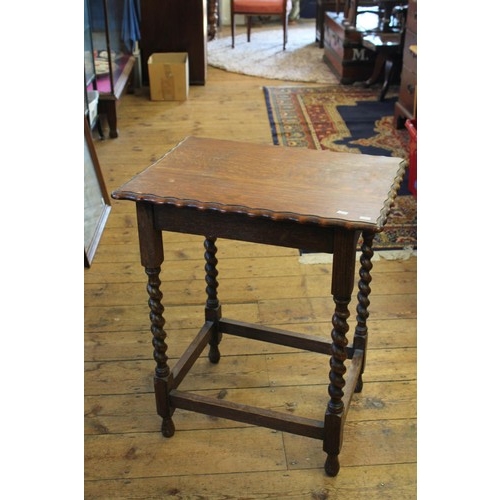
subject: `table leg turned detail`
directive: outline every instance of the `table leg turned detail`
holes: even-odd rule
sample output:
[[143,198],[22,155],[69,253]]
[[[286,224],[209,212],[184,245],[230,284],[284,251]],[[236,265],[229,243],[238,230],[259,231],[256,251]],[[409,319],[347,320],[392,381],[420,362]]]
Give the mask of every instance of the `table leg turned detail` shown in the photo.
[[328,393],[330,397],[325,413],[323,449],[327,454],[324,469],[328,476],[336,476],[340,468],[338,455],[339,456],[342,446],[343,427],[347,409],[345,408],[344,397],[345,377],[347,370],[345,362],[348,357],[348,340],[346,335],[349,329],[348,319],[350,315],[349,307],[354,286],[354,277],[356,269],[356,246],[360,235],[360,231],[339,232],[334,240],[333,253],[332,284],[332,293],[335,309],[332,317],[331,350]]
[[171,411],[168,399],[169,385],[171,374],[168,364],[168,357],[166,353],[168,348],[165,342],[166,334],[164,327],[165,321],[163,317],[164,308],[161,302],[163,295],[160,289],[161,282],[159,277],[160,271],[160,267],[152,268],[145,267],[145,271],[148,276],[148,281],[147,290],[149,297],[148,303],[150,310],[151,332],[153,336],[152,342],[154,349],[153,355],[156,363],[154,382],[157,412],[163,419],[162,424],[162,434],[166,437],[171,437],[175,432],[175,427],[171,417],[173,412]]
[[340,468],[338,456],[340,452],[342,437],[342,417],[344,410],[344,404],[342,399],[344,395],[343,389],[345,385],[345,381],[344,376],[346,372],[345,360],[347,359],[347,353],[346,348],[348,343],[346,335],[348,328],[347,320],[350,314],[348,307],[351,299],[340,299],[334,296],[335,310],[332,320],[333,327],[332,334],[332,355],[330,359],[330,367],[328,392],[331,398],[327,406],[327,410],[325,416],[325,428],[324,451],[328,454],[324,467],[326,473],[330,476],[336,476]]
[[344,408],[344,404],[342,398],[344,394],[343,389],[345,385],[344,376],[346,372],[345,360],[347,359],[347,355],[346,348],[348,343],[346,335],[348,328],[347,320],[350,314],[348,307],[350,299],[342,299],[333,298],[336,306],[332,321],[333,325],[332,336],[333,341],[332,346],[332,356],[330,360],[330,369],[329,378],[330,382],[328,390],[331,399],[328,404],[328,411],[334,414],[341,414]]
[[[217,248],[215,244],[217,238],[212,238],[206,237],[204,244],[205,252],[204,256],[205,260],[205,269],[206,293],[207,297],[205,311],[205,317],[206,321],[210,321],[218,324],[221,317],[221,308],[217,294],[217,289],[219,284],[217,280],[218,273],[217,266],[218,261],[216,257]],[[218,326],[214,330],[209,342],[210,348],[208,358],[213,363],[218,363],[220,359],[220,352],[218,346],[222,338],[222,334]]]
[[357,309],[357,323],[354,334],[353,343],[353,348],[362,350],[364,352],[361,370],[355,390],[358,393],[362,391],[363,386],[362,373],[363,375],[366,359],[366,354],[368,335],[367,320],[369,316],[368,308],[370,304],[369,296],[371,289],[369,285],[372,279],[370,272],[373,266],[371,260],[374,254],[372,247],[374,237],[374,233],[363,232],[363,241],[361,247],[361,255],[360,262],[361,266],[359,272],[360,279],[358,283],[358,293],[357,298],[358,302]]

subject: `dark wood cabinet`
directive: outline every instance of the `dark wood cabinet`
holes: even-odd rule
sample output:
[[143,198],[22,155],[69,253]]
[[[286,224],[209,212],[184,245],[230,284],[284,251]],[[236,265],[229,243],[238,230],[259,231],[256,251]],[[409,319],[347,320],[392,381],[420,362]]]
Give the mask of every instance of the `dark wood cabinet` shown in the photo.
[[141,38],[140,42],[143,83],[149,86],[149,81],[147,61],[150,55],[157,52],[187,52],[189,59],[189,83],[195,85],[204,85],[206,81],[207,67],[207,5],[206,0],[141,0]]
[[417,56],[415,48],[417,45],[417,0],[409,0],[403,54],[403,66],[401,74],[401,82],[398,100],[395,106],[394,122],[394,126],[399,129],[404,127],[405,119],[414,119],[416,115],[417,67]]

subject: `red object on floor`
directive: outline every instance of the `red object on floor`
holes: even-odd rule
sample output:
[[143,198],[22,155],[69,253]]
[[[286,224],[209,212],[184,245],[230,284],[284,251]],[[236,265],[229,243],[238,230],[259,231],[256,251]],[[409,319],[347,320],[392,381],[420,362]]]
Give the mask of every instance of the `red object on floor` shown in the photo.
[[409,151],[409,167],[408,188],[411,193],[417,198],[417,120],[406,119],[405,126],[409,132],[410,136]]

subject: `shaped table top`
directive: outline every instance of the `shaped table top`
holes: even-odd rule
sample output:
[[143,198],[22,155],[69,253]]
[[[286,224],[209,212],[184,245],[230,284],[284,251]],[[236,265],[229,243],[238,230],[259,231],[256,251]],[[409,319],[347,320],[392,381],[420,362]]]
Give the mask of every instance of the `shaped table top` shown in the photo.
[[156,162],[112,193],[112,198],[201,209],[266,217],[277,220],[288,220],[314,224],[380,231],[385,223],[406,167],[406,161],[400,158],[267,145],[218,139],[187,137]]

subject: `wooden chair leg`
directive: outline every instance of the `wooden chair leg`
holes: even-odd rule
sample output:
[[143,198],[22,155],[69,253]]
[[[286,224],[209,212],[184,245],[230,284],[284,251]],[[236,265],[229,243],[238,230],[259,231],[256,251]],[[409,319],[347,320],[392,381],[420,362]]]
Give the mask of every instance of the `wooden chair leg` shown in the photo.
[[253,16],[249,15],[247,17],[247,42],[250,42],[251,38],[251,27],[252,17]]
[[236,47],[235,46],[235,16],[233,12],[231,12],[231,26],[232,44],[232,48]]
[[287,33],[288,17],[286,13],[285,14],[283,17],[283,50],[287,49],[286,48],[287,38]]
[[385,98],[385,96],[389,87],[390,82],[392,78],[394,65],[392,59],[388,58],[385,62],[384,74],[385,76],[384,81],[379,97],[379,101],[383,101]]
[[318,41],[319,43],[319,48],[324,48],[324,23],[325,15],[324,4],[319,7],[317,5],[318,11],[319,9],[318,16],[318,23],[320,31],[320,37]]

